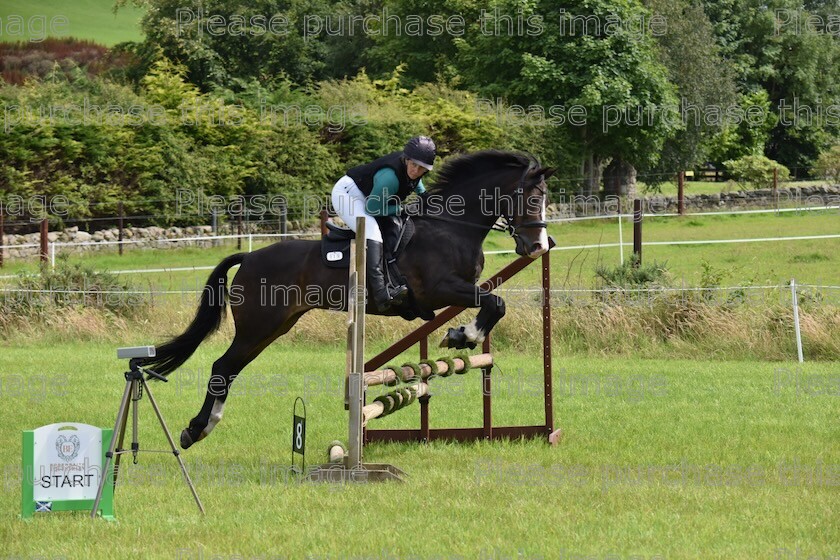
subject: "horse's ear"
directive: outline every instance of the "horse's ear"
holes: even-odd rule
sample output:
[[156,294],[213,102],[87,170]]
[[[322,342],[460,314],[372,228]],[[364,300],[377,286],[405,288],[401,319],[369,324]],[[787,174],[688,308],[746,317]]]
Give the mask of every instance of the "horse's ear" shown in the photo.
[[540,175],[540,174],[544,176],[544,180],[549,178],[556,172],[556,168],[548,167],[539,170],[537,174]]

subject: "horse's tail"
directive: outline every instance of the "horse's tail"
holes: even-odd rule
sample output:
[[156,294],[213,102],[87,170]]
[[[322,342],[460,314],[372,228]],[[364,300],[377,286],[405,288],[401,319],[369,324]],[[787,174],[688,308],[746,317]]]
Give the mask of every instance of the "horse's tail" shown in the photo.
[[226,310],[227,288],[227,272],[234,266],[242,263],[247,253],[238,253],[225,258],[211,273],[203,290],[200,303],[194,319],[182,334],[157,347],[155,357],[141,359],[141,365],[164,376],[170,374],[183,364],[195,351],[205,338],[218,329]]

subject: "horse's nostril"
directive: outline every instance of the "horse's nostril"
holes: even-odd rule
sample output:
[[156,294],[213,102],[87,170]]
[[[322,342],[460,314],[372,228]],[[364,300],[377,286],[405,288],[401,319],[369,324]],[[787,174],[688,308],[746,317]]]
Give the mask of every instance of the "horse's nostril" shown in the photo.
[[537,242],[532,244],[530,250],[528,254],[530,257],[535,258],[543,254],[546,250],[541,242]]

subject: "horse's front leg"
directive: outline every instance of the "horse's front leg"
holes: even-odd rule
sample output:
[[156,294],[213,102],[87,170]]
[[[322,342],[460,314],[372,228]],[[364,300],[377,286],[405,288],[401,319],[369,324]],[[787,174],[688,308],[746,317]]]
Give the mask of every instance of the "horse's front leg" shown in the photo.
[[[450,328],[440,343],[440,347],[461,349],[466,348],[473,349],[484,340],[496,324],[505,314],[505,304],[503,299],[474,285],[470,285],[470,301],[462,301],[453,304],[468,307],[479,307],[480,311],[471,323],[455,328]],[[468,290],[463,289],[458,292],[463,293]]]

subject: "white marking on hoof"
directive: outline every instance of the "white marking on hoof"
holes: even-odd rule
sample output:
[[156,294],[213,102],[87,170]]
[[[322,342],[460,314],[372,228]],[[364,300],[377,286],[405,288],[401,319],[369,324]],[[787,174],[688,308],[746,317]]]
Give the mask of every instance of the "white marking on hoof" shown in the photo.
[[224,402],[217,398],[214,403],[207,426],[201,433],[201,439],[206,438],[221,420],[223,416],[223,411],[225,404]]
[[473,322],[465,326],[464,333],[466,337],[470,342],[474,342],[479,343],[483,342],[485,338],[485,334],[483,330],[477,328],[476,320],[473,320]]

